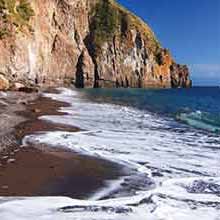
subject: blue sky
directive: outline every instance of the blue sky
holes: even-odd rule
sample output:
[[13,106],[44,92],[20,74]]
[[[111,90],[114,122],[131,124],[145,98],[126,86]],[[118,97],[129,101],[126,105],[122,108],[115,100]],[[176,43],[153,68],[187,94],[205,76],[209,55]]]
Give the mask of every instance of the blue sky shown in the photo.
[[220,0],[137,0],[118,0],[118,2],[125,6],[148,23],[148,24],[153,30],[164,47],[169,48],[176,61],[180,63],[187,64],[190,68],[194,85],[220,85]]

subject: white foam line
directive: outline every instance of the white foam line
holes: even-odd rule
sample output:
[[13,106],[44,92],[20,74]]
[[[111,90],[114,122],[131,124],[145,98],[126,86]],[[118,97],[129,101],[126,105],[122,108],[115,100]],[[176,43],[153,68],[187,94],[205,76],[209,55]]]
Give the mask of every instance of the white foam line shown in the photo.
[[147,174],[150,178],[152,176],[151,173],[150,169],[147,168],[134,162],[120,158],[121,157],[113,156],[112,155],[105,152],[100,152],[92,151],[79,145],[77,141],[74,143],[66,141],[61,138],[66,136],[68,138],[69,134],[72,137],[78,137],[80,140],[82,134],[91,134],[95,132],[93,131],[86,131],[72,132],[54,131],[52,132],[47,132],[33,135],[25,136],[22,142],[23,146],[28,146],[29,143],[34,143],[39,144],[39,143],[43,144],[47,144],[52,147],[57,147],[57,146],[61,147],[68,148],[76,152],[90,156],[94,156],[100,158],[120,164],[130,168],[137,169],[139,172]]
[[91,200],[96,201],[108,196],[121,187],[121,185],[124,181],[124,178],[119,178],[118,180],[114,180],[110,181],[107,182],[107,186],[106,186],[98,191],[99,192],[96,192],[88,198]]

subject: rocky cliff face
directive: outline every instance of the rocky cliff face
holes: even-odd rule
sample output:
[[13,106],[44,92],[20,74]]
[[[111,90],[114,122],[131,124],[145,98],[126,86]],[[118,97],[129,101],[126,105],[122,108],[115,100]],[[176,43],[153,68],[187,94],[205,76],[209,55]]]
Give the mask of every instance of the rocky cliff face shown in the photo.
[[191,83],[187,67],[175,63],[168,50],[162,48],[149,27],[138,18],[120,6],[114,0],[36,0],[32,1],[22,0],[0,0],[0,83],[3,79],[9,81],[10,87],[19,82],[25,85],[48,85],[68,83],[73,83],[78,87],[189,87]]

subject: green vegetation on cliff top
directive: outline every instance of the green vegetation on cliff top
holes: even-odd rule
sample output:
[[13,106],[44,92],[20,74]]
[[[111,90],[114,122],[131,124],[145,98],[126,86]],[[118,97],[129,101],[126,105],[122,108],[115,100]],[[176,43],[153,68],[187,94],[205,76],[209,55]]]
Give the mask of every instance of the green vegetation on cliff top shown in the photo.
[[[138,30],[144,38],[148,40],[150,48],[154,51],[158,48],[160,48],[160,45],[156,38],[154,34],[148,25],[139,18],[126,9],[120,5],[114,0],[93,0],[97,3],[91,13],[91,24],[90,29],[92,33],[94,43],[96,48],[100,49],[103,43],[112,39],[116,35],[120,35],[122,39],[126,36],[127,32],[132,29]],[[0,39],[11,32],[8,29],[8,24],[15,26],[19,30],[24,26],[29,27],[29,21],[32,16],[34,16],[34,11],[32,8],[29,0],[0,0],[0,18],[3,22],[0,21]]]
[[117,11],[113,9],[111,4],[109,0],[103,0],[98,2],[92,12],[93,13],[92,18],[90,29],[93,35],[93,39],[96,46],[101,46],[103,42],[107,41],[112,38],[115,33],[116,33],[118,25],[119,25],[120,15]]
[[96,48],[100,49],[103,43],[109,40],[111,40],[114,35],[120,34],[122,38],[126,35],[127,31],[134,29],[138,30],[143,36],[146,39],[150,42],[153,52],[158,49],[156,48],[160,48],[160,45],[154,34],[148,25],[138,17],[133,14],[129,11],[120,5],[114,0],[97,0],[97,4],[92,11],[92,16],[91,27],[90,29],[93,33],[93,38]]
[[9,24],[10,25],[11,24],[17,27],[17,28],[21,28],[23,26],[28,26],[28,23],[31,17],[34,16],[34,11],[31,6],[30,2],[27,0],[0,0],[0,17],[2,21],[0,24],[0,39],[4,37],[5,35],[9,34],[9,30],[7,30]]

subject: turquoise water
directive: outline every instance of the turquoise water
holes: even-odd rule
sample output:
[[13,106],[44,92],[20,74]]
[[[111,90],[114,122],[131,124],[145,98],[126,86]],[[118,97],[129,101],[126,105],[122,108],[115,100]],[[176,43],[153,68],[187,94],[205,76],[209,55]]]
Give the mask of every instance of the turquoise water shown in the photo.
[[84,92],[88,98],[93,100],[97,102],[109,102],[122,105],[131,106],[143,110],[149,111],[160,115],[165,116],[171,117],[178,121],[189,125],[195,128],[202,129],[207,131],[216,132],[220,132],[220,87],[196,87],[189,89],[166,89],[160,90],[154,89],[90,89],[84,90]]

